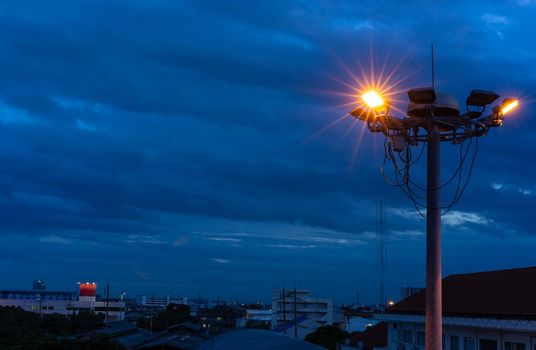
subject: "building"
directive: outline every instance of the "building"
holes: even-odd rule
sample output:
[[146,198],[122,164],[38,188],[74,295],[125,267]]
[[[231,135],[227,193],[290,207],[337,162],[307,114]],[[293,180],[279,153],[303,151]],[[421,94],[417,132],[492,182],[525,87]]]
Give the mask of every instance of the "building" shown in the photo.
[[138,297],[140,305],[144,307],[154,308],[158,308],[165,309],[168,305],[173,304],[183,304],[188,305],[188,297],[173,297],[169,295],[163,296],[153,296],[155,295],[149,296],[143,295]]
[[[443,278],[443,349],[448,350],[536,350],[536,267],[454,275]],[[385,314],[376,314],[375,318],[388,322],[388,350],[423,350],[425,343],[425,291],[423,290],[388,308]]]
[[88,310],[105,315],[107,321],[119,320],[123,320],[125,315],[125,303],[120,300],[111,299],[103,300],[98,300],[96,292],[97,286],[95,283],[80,283],[78,293],[73,291],[57,291],[35,290],[30,291],[18,290],[0,290],[0,306],[10,306],[19,307],[26,311],[35,312],[41,314],[56,314],[68,315],[78,313],[82,310]]
[[272,318],[272,312],[269,308],[268,310],[264,309],[246,309],[246,327],[257,328],[270,329]]
[[240,320],[246,316],[245,310],[230,305],[223,304],[210,308],[200,308],[197,315],[203,328],[208,328],[213,333],[218,333],[233,329],[240,325]]
[[50,301],[54,300],[65,301],[74,301],[78,299],[78,294],[73,291],[54,291],[14,290],[0,290],[0,300],[22,300],[45,301]]
[[316,330],[319,326],[328,325],[333,325],[334,320],[333,303],[333,299],[321,298],[314,298],[310,296],[310,291],[305,289],[283,289],[275,289],[272,300],[272,320],[271,324],[272,330],[300,339],[304,339],[306,335]]
[[111,322],[106,328],[95,331],[92,333],[105,335],[109,339],[116,343],[121,345],[127,350],[136,350],[140,349],[149,350],[161,350],[165,349],[184,350],[195,350],[200,344],[209,338],[203,334],[203,330],[196,324],[189,323],[189,322],[168,327],[165,331],[159,332],[151,332],[138,328],[135,323],[124,321],[118,321],[116,322]]
[[352,333],[352,334],[345,344],[341,344],[341,350],[353,350],[357,349],[366,350],[372,350],[385,349],[387,345],[387,322],[381,322],[367,328],[363,331],[357,332]]
[[192,298],[188,300],[188,304],[190,307],[192,317],[193,316],[197,316],[200,310],[204,308],[209,308],[211,307],[211,303],[209,299],[207,298],[203,298],[202,299],[200,295],[196,298]]
[[247,309],[246,307],[244,316],[237,321],[237,328],[250,328],[267,329],[271,329],[272,313],[271,309]]
[[33,285],[32,290],[35,291],[42,291],[46,290],[46,286],[44,281],[42,279],[38,279],[33,282]]

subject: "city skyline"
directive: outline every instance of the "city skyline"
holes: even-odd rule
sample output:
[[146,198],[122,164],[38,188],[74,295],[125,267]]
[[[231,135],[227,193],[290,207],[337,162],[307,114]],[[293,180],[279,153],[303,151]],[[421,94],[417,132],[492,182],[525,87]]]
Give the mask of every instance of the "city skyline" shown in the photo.
[[[502,4],[474,1],[423,7],[420,2],[328,3],[322,1],[257,3],[188,1],[150,3],[53,1],[45,4],[0,4],[2,40],[0,99],[1,146],[0,197],[2,243],[0,247],[0,289],[30,289],[32,280],[42,278],[55,289],[66,289],[77,281],[107,283],[132,295],[141,294],[223,297],[253,302],[283,284],[292,289],[295,280],[318,297],[333,297],[337,303],[354,302],[357,288],[365,304],[377,302],[376,207],[378,200],[386,200],[388,221],[386,297],[398,298],[401,286],[424,287],[424,222],[399,190],[386,185],[379,171],[383,155],[382,139],[363,131],[351,117],[340,118],[350,110],[352,86],[372,74],[394,72],[393,81],[401,79],[397,107],[405,110],[406,88],[430,86],[430,42],[434,42],[436,53],[436,88],[454,94],[462,105],[471,88],[483,89],[522,99],[522,108],[491,138],[483,138],[472,177],[461,201],[443,219],[444,276],[456,273],[534,266],[532,247],[536,242],[531,215],[536,195],[531,128],[535,124],[531,102],[536,83],[535,50],[531,45],[536,2],[518,1]],[[453,172],[457,149],[444,148],[444,179]],[[415,177],[422,180],[422,163]]]

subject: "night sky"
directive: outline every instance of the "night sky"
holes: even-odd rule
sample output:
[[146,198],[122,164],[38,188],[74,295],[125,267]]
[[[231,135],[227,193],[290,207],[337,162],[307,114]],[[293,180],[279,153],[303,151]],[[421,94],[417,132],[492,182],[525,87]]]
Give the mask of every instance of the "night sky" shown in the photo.
[[[109,278],[113,294],[125,290],[130,297],[140,294],[202,295],[220,299],[270,300],[272,289],[281,285],[307,287],[317,296],[334,297],[337,302],[352,302],[359,288],[362,302],[377,303],[376,208],[379,199],[387,200],[388,239],[387,295],[396,299],[401,285],[424,286],[424,222],[401,191],[387,185],[379,171],[383,157],[383,137],[371,134],[351,117],[341,119],[354,103],[352,87],[381,73],[399,82],[397,99],[404,100],[407,88],[430,85],[430,42],[435,44],[437,89],[454,94],[462,104],[471,89],[485,89],[521,99],[522,108],[482,139],[470,182],[460,202],[443,219],[444,274],[536,265],[534,219],[536,162],[532,93],[536,84],[536,2],[530,0],[504,1],[80,1],[1,1],[0,6],[0,289],[30,289],[33,279],[45,278],[48,289],[75,289],[77,280],[104,283]],[[455,168],[459,146],[443,144],[443,179],[447,179]],[[414,178],[423,184],[423,161],[414,166]],[[445,190],[445,202],[453,191]]]

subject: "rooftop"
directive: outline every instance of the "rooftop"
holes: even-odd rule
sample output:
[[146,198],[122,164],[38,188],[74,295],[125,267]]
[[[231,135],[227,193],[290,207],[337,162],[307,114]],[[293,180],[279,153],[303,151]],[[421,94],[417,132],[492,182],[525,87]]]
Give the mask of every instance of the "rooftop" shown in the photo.
[[318,345],[296,339],[277,333],[265,330],[251,329],[242,329],[225,333],[203,343],[195,349],[198,350],[247,350],[251,349],[260,350],[326,350]]
[[[536,319],[536,267],[523,268],[451,275],[443,279],[443,316],[451,316],[486,317],[516,319]],[[425,289],[407,298],[387,309],[387,313],[402,314],[425,314]]]

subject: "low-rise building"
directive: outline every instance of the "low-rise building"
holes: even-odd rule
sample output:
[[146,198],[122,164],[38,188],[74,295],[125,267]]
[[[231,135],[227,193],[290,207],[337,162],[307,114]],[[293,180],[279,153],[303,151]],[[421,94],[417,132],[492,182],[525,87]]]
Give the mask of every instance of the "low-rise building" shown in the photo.
[[106,321],[123,320],[125,315],[125,303],[120,300],[112,299],[98,300],[96,293],[96,283],[80,283],[78,292],[71,291],[21,290],[4,290],[0,291],[0,306],[11,306],[23,308],[23,310],[42,314],[53,314],[55,313],[65,315],[77,314],[82,310],[87,310],[106,315]]
[[[536,267],[454,275],[443,278],[443,349],[448,350],[536,350]],[[391,307],[383,314],[375,314],[375,318],[388,322],[388,350],[423,350],[425,345],[425,290],[405,299]]]
[[272,311],[269,309],[246,309],[244,317],[237,321],[237,328],[243,328],[245,327],[250,328],[271,329]]
[[310,296],[310,291],[305,289],[275,289],[272,300],[272,330],[300,339],[304,339],[306,335],[316,330],[319,326],[332,325],[334,321],[333,300],[326,298],[315,298]]
[[188,298],[180,296],[174,297],[169,295],[163,296],[156,296],[152,295],[150,296],[144,295],[138,296],[139,304],[144,307],[157,308],[165,309],[169,304],[181,304],[188,305]]
[[222,304],[211,308],[203,308],[198,311],[199,322],[203,328],[208,328],[213,333],[218,333],[233,329],[240,325],[240,320],[245,317],[245,310],[229,305]]
[[44,280],[40,279],[33,281],[32,291],[42,291],[46,290],[46,285]]

